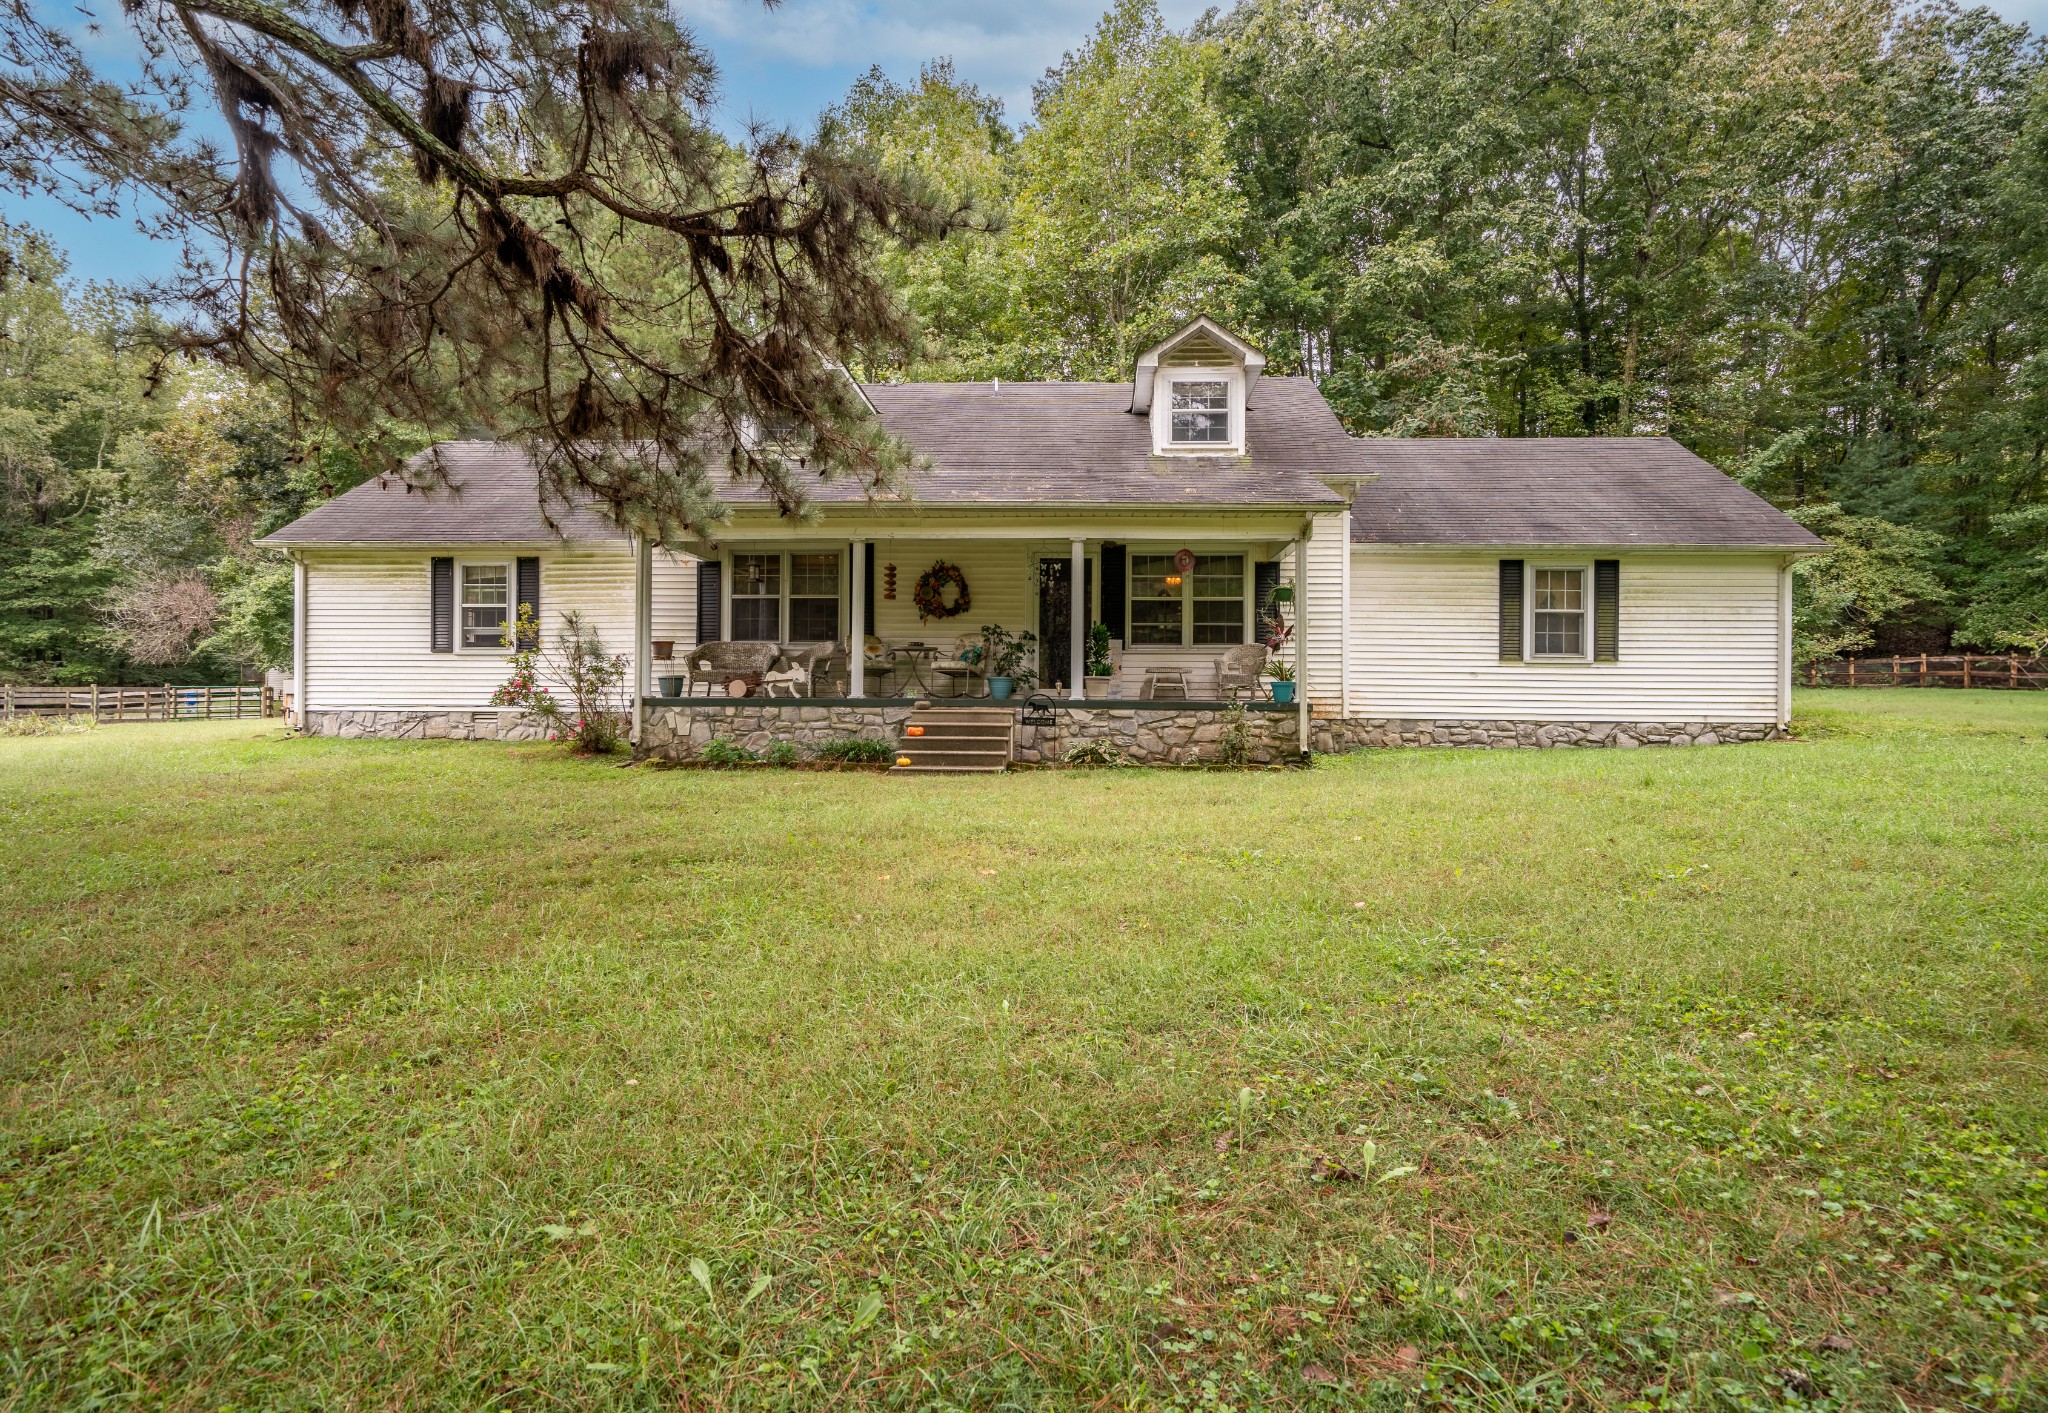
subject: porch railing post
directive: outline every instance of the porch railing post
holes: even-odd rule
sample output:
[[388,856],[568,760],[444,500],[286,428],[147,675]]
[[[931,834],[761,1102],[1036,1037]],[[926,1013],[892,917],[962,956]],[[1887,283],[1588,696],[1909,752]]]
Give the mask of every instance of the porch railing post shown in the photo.
[[1084,680],[1085,665],[1084,646],[1089,609],[1086,599],[1086,569],[1085,540],[1072,538],[1069,592],[1070,605],[1069,698],[1077,701],[1085,699]]
[[848,644],[849,696],[858,699],[865,696],[865,644],[868,628],[866,621],[866,543],[857,539],[851,542],[849,591],[850,601]]

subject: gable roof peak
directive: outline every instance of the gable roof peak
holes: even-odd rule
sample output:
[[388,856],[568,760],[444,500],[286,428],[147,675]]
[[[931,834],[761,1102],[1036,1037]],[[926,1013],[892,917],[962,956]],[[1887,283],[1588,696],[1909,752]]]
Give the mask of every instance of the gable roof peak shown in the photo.
[[1227,357],[1229,362],[1244,369],[1246,396],[1266,364],[1266,357],[1261,351],[1207,315],[1200,315],[1139,356],[1135,366],[1131,412],[1141,414],[1149,412],[1159,369],[1173,354],[1187,346],[1207,344],[1218,347]]

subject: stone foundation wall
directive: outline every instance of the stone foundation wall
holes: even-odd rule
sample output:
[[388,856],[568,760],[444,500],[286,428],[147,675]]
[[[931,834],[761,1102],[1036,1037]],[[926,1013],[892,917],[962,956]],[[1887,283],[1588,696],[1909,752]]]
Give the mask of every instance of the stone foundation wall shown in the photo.
[[[1018,735],[1017,760],[1026,763],[1056,763],[1066,751],[1081,743],[1107,741],[1133,761],[1150,764],[1184,764],[1221,761],[1229,714],[1219,709],[1150,709],[1098,705],[1073,707],[1060,703],[1056,727],[1021,727]],[[1299,754],[1298,714],[1294,711],[1255,710],[1244,713],[1251,762],[1267,765]]]
[[911,705],[827,705],[782,699],[773,703],[741,699],[727,704],[645,708],[637,758],[694,759],[711,739],[723,737],[757,754],[780,742],[789,742],[808,752],[833,739],[866,736],[896,744],[902,724],[911,716]]
[[309,711],[299,729],[306,734],[345,738],[424,739],[528,741],[544,739],[548,731],[545,723],[522,712],[492,709],[455,711],[369,710]]
[[1350,719],[1313,721],[1316,752],[1324,753],[1380,747],[1553,748],[1578,747],[1634,748],[1646,746],[1699,746],[1783,739],[1784,731],[1771,723],[1683,722],[1527,722],[1486,720]]
[[[1313,751],[1326,755],[1364,748],[1424,747],[1521,748],[1696,746],[1781,739],[1783,732],[1771,723],[1679,722],[1534,722],[1316,717],[1310,724]],[[812,704],[785,700],[647,707],[638,756],[690,760],[714,737],[724,737],[758,754],[777,742],[790,742],[808,752],[833,739],[863,736],[895,743],[912,706]],[[1127,705],[1062,705],[1056,727],[1019,727],[1017,759],[1025,763],[1053,763],[1077,743],[1106,740],[1134,761],[1153,765],[1219,761],[1228,715],[1218,708],[1140,709]],[[307,734],[359,738],[530,741],[545,737],[545,724],[519,712],[491,710],[434,712],[361,710],[308,712]],[[1298,745],[1298,716],[1292,711],[1253,711],[1245,714],[1251,760],[1262,765],[1293,757]]]

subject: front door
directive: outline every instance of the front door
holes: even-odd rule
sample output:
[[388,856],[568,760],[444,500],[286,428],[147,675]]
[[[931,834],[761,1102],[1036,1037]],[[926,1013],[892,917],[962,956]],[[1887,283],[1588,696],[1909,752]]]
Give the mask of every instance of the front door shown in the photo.
[[[1046,690],[1070,691],[1071,634],[1074,614],[1071,578],[1071,559],[1046,559],[1039,561],[1039,684]],[[1084,562],[1084,582],[1082,588],[1083,627],[1088,626],[1085,615],[1092,598],[1092,562]]]

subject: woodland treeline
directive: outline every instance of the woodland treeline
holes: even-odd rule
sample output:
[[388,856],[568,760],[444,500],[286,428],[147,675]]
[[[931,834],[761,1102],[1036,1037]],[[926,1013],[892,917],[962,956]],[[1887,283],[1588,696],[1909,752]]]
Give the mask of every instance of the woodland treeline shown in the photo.
[[[2048,88],[2040,40],[1987,11],[1836,0],[1477,0],[1250,0],[1177,33],[1147,0],[1121,0],[1036,88],[1030,114],[1013,116],[938,59],[907,83],[872,72],[824,117],[819,144],[893,171],[989,229],[898,247],[877,233],[868,252],[922,329],[918,346],[856,350],[856,372],[874,378],[1122,378],[1134,353],[1190,314],[1210,312],[1264,345],[1274,370],[1313,374],[1353,432],[1377,436],[1671,435],[1788,509],[1840,547],[1800,571],[1802,653],[2048,647]],[[150,310],[62,278],[62,257],[28,230],[8,230],[0,278],[0,675],[50,681],[232,674],[288,655],[288,572],[248,540],[361,478],[370,463],[462,429],[392,420],[377,448],[324,431],[258,382],[143,352]]]

